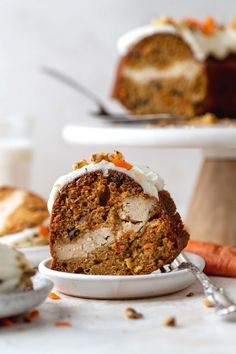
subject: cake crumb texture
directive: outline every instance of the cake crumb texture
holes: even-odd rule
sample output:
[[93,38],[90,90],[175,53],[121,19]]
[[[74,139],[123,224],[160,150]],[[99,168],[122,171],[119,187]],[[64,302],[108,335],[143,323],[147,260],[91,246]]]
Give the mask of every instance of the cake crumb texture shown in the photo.
[[186,245],[189,236],[185,229],[174,203],[167,191],[163,190],[159,192],[159,199],[144,193],[141,186],[126,174],[115,170],[109,170],[105,176],[99,169],[98,171],[86,173],[78,178],[65,185],[58,193],[53,205],[50,227],[50,245],[52,257],[52,269],[68,272],[83,274],[125,275],[147,274],[172,261]]

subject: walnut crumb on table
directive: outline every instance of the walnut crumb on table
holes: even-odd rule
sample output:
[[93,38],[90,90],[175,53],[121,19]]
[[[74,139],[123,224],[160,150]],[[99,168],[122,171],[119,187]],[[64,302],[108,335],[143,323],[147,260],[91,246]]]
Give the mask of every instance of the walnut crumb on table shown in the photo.
[[173,316],[168,316],[164,319],[163,324],[164,326],[169,327],[176,327],[177,325],[176,318]]
[[143,318],[143,315],[135,310],[135,309],[130,307],[126,309],[125,313],[127,318],[130,319],[138,319]]
[[194,292],[190,292],[186,294],[186,297],[190,297],[194,296]]

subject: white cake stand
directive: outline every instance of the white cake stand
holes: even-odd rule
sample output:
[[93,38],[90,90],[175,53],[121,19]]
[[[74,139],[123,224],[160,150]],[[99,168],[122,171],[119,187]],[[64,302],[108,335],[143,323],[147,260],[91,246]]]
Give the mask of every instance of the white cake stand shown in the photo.
[[63,138],[68,142],[83,145],[99,145],[143,147],[188,148],[198,148],[202,149],[204,157],[202,168],[192,198],[186,220],[186,224],[190,231],[192,238],[207,241],[212,241],[233,246],[236,246],[236,128],[231,128],[227,126],[191,127],[151,128],[137,126],[119,127],[121,126],[102,125],[94,127],[75,125],[68,125],[63,130]]

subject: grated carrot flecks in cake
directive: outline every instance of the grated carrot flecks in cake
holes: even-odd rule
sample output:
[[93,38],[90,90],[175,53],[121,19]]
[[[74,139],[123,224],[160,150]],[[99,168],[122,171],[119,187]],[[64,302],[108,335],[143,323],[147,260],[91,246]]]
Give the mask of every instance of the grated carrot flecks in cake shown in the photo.
[[[162,189],[163,182],[157,174],[147,167],[137,166],[128,163],[120,152],[116,151],[111,154],[107,153],[92,154],[91,170],[84,168],[76,174],[72,173],[63,177],[65,182],[59,192],[51,197],[50,244],[52,259],[51,268],[58,271],[82,274],[125,275],[148,274],[173,260],[186,244],[189,236],[185,230],[182,221],[168,192]],[[140,172],[140,178],[136,178],[135,169]]]

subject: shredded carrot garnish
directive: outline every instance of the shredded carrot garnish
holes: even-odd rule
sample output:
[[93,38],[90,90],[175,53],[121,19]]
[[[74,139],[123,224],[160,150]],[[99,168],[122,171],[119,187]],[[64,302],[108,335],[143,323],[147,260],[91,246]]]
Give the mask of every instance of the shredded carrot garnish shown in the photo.
[[70,327],[73,325],[69,322],[59,321],[60,322],[55,322],[54,325],[60,327]]
[[12,326],[15,322],[11,319],[7,318],[0,320],[0,324],[3,326],[8,327]]
[[192,28],[197,29],[201,27],[199,26],[201,26],[199,21],[191,17],[185,17],[184,20],[187,25]]
[[61,297],[59,296],[55,293],[51,292],[48,296],[48,298],[49,298],[53,300],[61,300]]
[[40,234],[42,234],[44,236],[48,236],[49,232],[48,226],[47,228],[46,226],[42,224],[40,225],[39,226],[39,230]]
[[213,33],[215,29],[216,25],[216,23],[213,17],[206,17],[202,23],[202,29],[203,33],[206,33],[204,34],[209,35]]
[[24,315],[24,321],[27,322],[31,322],[31,321],[39,316],[39,311],[37,310],[35,310],[31,312]]
[[115,159],[112,160],[112,162],[115,166],[123,168],[128,170],[132,169],[133,165],[123,160],[115,158]]
[[29,314],[29,316],[32,320],[33,319],[39,317],[39,311],[37,310],[35,310],[33,311]]

